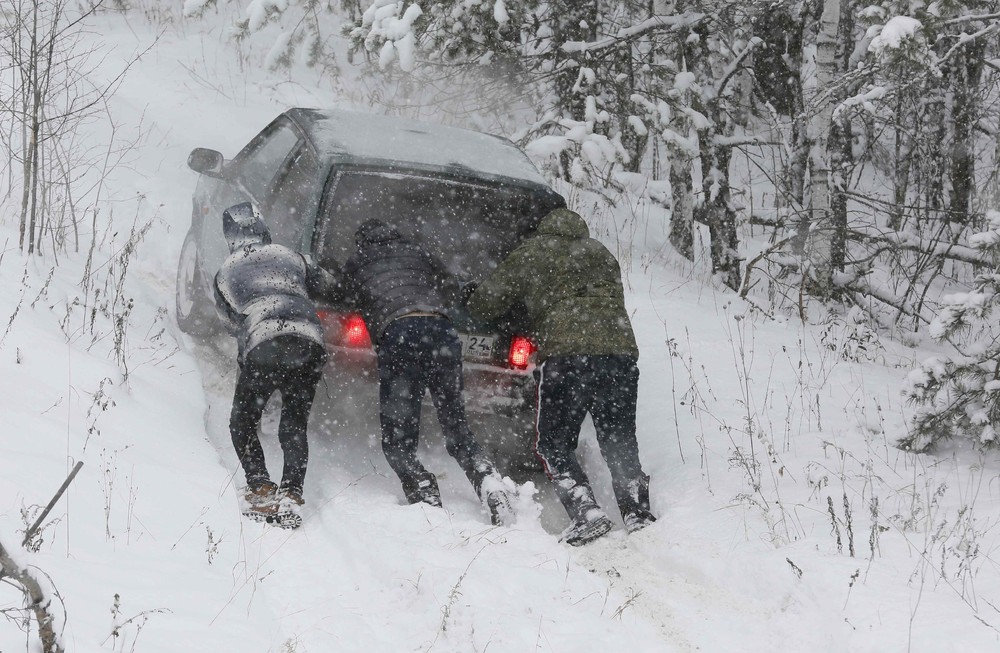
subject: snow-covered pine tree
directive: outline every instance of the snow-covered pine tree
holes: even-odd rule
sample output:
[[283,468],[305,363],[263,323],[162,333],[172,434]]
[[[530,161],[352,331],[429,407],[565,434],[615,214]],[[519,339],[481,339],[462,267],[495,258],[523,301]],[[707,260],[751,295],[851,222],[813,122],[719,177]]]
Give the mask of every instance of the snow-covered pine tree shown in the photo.
[[932,357],[924,361],[907,376],[904,393],[908,400],[917,406],[911,425],[911,434],[901,443],[906,449],[924,451],[942,441],[956,436],[969,438],[983,446],[997,446],[1000,442],[1000,331],[997,318],[1000,301],[1000,212],[990,211],[990,230],[970,236],[969,245],[980,254],[984,263],[990,262],[988,269],[977,275],[974,287],[967,292],[955,293],[944,297],[944,306],[930,327],[930,333],[934,338],[951,344],[957,352],[953,355]]
[[[264,64],[271,70],[287,69],[296,64],[324,69],[332,75],[336,75],[337,65],[330,39],[334,35],[339,18],[335,14],[336,0],[249,0],[240,2],[235,8],[226,8],[239,12],[233,19],[232,39],[238,43],[243,42],[255,35],[270,30]],[[220,0],[184,0],[183,15],[190,20],[200,18],[212,9],[219,9]],[[353,3],[343,2],[348,8]]]

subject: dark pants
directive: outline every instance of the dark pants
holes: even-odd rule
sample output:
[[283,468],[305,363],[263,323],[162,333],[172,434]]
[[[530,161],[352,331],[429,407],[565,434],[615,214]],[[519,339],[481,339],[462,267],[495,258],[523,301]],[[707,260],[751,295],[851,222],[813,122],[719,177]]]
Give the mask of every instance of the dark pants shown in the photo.
[[636,409],[639,372],[635,357],[619,355],[585,356],[550,356],[536,371],[538,393],[535,452],[543,464],[546,474],[553,480],[560,499],[570,516],[576,519],[596,505],[589,481],[576,456],[581,426],[587,413],[591,414],[602,455],[608,465],[617,502],[623,515],[638,509],[637,487],[648,488],[648,479],[641,468],[636,437]]
[[478,493],[483,479],[496,470],[472,434],[468,424],[462,394],[462,355],[460,341],[449,320],[443,317],[415,316],[396,319],[383,331],[378,350],[378,365],[380,389],[380,416],[383,452],[390,466],[400,479],[409,501],[420,500],[409,491],[417,480],[433,477],[416,458],[422,397],[429,389],[445,439],[447,452],[458,462]]
[[327,354],[319,344],[297,336],[281,336],[256,347],[247,354],[236,385],[230,421],[232,441],[245,473],[248,485],[270,480],[258,434],[258,428],[264,408],[273,392],[280,392],[282,405],[278,436],[283,455],[283,468],[281,487],[301,493],[305,476],[308,456],[307,423],[316,388],[321,377]]

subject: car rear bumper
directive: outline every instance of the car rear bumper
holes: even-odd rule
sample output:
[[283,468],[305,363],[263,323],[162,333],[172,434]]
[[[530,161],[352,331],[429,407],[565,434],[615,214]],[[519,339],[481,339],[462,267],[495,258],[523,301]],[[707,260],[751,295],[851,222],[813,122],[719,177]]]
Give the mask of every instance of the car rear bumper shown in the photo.
[[[532,366],[525,370],[504,369],[482,363],[464,362],[463,369],[464,396],[467,410],[471,412],[505,415],[515,415],[534,410],[536,385],[532,373]],[[367,383],[375,384],[378,378],[375,352],[369,348],[354,348],[327,344],[330,357],[328,363],[341,376]]]
[[467,407],[470,411],[483,412],[491,412],[504,415],[520,413],[535,408],[536,385],[530,368],[526,370],[506,370],[483,364],[466,362],[463,367],[463,376]]

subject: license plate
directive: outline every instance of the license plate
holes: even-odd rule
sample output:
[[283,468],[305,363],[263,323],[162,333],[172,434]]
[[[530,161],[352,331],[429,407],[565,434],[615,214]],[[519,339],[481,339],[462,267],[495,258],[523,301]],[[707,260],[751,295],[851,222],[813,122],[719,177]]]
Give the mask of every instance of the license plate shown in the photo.
[[491,358],[494,344],[496,338],[494,336],[474,335],[468,335],[460,334],[460,339],[462,343],[463,357],[467,359],[486,360]]

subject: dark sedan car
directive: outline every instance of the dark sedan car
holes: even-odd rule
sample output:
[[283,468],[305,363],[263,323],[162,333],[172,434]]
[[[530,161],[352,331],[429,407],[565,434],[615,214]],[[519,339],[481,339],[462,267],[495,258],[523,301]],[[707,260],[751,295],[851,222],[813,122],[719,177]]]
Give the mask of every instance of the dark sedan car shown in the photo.
[[[518,148],[504,139],[472,131],[389,117],[341,111],[296,108],[286,111],[267,126],[230,161],[217,151],[199,148],[191,153],[188,164],[201,175],[194,197],[192,223],[181,251],[177,283],[177,322],[185,332],[207,336],[219,328],[212,301],[211,281],[228,252],[221,228],[221,211],[235,203],[254,201],[271,229],[273,240],[307,254],[322,265],[343,264],[353,250],[355,229],[365,220],[375,216],[427,245],[460,280],[482,280],[534,228],[546,213],[565,204]],[[523,416],[533,403],[534,386],[531,374],[533,346],[516,311],[498,325],[479,324],[459,311],[453,317],[464,346],[467,400],[470,410]],[[325,306],[320,309],[334,366],[365,377],[374,367],[374,358],[364,321],[347,306]]]

